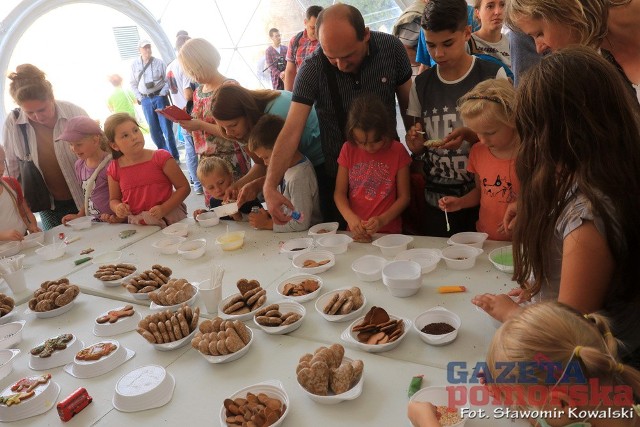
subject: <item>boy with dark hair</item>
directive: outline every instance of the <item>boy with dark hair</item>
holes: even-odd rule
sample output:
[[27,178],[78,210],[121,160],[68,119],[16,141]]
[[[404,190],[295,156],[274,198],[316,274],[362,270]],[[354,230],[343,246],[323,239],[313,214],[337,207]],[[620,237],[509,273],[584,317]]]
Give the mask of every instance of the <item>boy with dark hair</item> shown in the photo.
[[438,199],[448,196],[462,196],[474,188],[474,176],[467,171],[468,157],[471,145],[477,141],[477,135],[464,127],[457,109],[457,100],[478,83],[491,78],[507,78],[504,70],[498,65],[470,55],[466,51],[466,45],[471,35],[471,30],[467,23],[467,3],[463,0],[430,0],[424,11],[422,25],[430,55],[437,61],[434,67],[417,76],[411,91],[407,113],[417,121],[407,134],[407,145],[418,158],[424,160],[426,206],[423,210],[421,234],[445,237],[461,231],[474,231],[478,215],[476,207],[448,214],[451,229],[447,230],[444,215],[438,207]]
[[[283,225],[274,224],[269,214],[263,209],[249,215],[249,222],[254,228],[272,230],[276,232],[287,232],[307,230],[311,226],[321,222],[322,218],[319,201],[318,185],[313,165],[301,152],[296,150],[280,186],[280,192],[291,201],[295,208],[303,216],[297,221],[292,219],[287,223]],[[248,149],[263,160],[268,167],[276,140],[284,124],[284,119],[278,116],[270,114],[265,114],[258,121],[251,130],[248,143]]]

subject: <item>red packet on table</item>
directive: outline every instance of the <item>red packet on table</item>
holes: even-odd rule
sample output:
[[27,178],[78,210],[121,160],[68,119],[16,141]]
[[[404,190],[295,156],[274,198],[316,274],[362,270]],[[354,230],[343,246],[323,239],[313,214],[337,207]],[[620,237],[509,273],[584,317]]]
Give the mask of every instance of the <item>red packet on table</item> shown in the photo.
[[193,118],[185,111],[173,105],[165,107],[164,109],[156,109],[155,111],[170,120],[174,122],[185,120],[190,120]]

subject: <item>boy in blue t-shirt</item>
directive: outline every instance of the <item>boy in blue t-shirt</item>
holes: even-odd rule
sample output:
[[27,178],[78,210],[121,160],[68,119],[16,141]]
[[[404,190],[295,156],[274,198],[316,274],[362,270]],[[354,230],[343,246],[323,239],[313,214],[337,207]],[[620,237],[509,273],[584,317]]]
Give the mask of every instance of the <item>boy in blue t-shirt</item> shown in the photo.
[[411,89],[407,116],[414,116],[414,124],[407,134],[406,144],[414,154],[424,161],[426,206],[421,221],[420,234],[445,237],[462,231],[475,231],[475,224],[478,218],[478,209],[472,208],[448,214],[449,231],[446,224],[444,214],[438,207],[438,199],[448,196],[462,197],[474,187],[474,176],[467,171],[468,156],[472,143],[477,142],[477,136],[465,127],[457,110],[457,100],[482,81],[492,78],[507,78],[504,70],[498,65],[467,54],[466,46],[471,34],[471,29],[467,24],[467,3],[463,0],[430,0],[425,8],[422,23],[428,49],[437,65],[417,76]]

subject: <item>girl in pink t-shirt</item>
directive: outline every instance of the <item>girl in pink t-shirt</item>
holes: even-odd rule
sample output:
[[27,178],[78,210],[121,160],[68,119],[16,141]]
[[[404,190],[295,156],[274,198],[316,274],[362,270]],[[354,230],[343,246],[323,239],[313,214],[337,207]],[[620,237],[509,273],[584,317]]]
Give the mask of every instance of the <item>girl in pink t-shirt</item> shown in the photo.
[[393,140],[394,130],[386,109],[378,97],[372,94],[366,94],[354,100],[351,105],[346,128],[347,142],[343,144],[338,160],[338,169],[334,197],[336,205],[347,222],[349,230],[353,232],[356,241],[369,241],[375,232],[400,233],[402,229],[400,213],[408,206],[410,197],[409,168],[411,161],[407,151],[401,143]]
[[115,113],[105,120],[105,134],[110,144],[114,159],[107,169],[111,208],[119,218],[127,218],[129,223],[165,226],[186,218],[186,207],[183,202],[190,192],[190,187],[183,173],[171,155],[165,150],[150,150],[144,148],[145,140],[135,119],[126,113]]
[[503,228],[503,220],[509,203],[515,202],[519,189],[519,183],[515,170],[515,161],[519,147],[519,138],[515,128],[514,113],[515,91],[511,83],[503,79],[492,79],[481,82],[459,100],[459,109],[466,126],[476,134],[479,142],[471,148],[467,170],[475,175],[475,188],[462,197],[445,196],[439,200],[439,207],[449,212],[480,205],[479,218],[476,224],[477,231],[488,233],[491,240],[511,240],[511,236]]

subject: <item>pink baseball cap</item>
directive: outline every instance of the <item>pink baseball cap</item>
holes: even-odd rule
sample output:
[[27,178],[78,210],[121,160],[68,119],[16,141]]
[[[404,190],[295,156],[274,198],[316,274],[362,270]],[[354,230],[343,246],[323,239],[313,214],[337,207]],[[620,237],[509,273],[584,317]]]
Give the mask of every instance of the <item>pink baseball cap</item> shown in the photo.
[[102,135],[103,133],[96,121],[86,116],[76,116],[67,121],[67,122],[63,132],[56,139],[56,141],[62,140],[70,142],[76,142],[90,135]]

